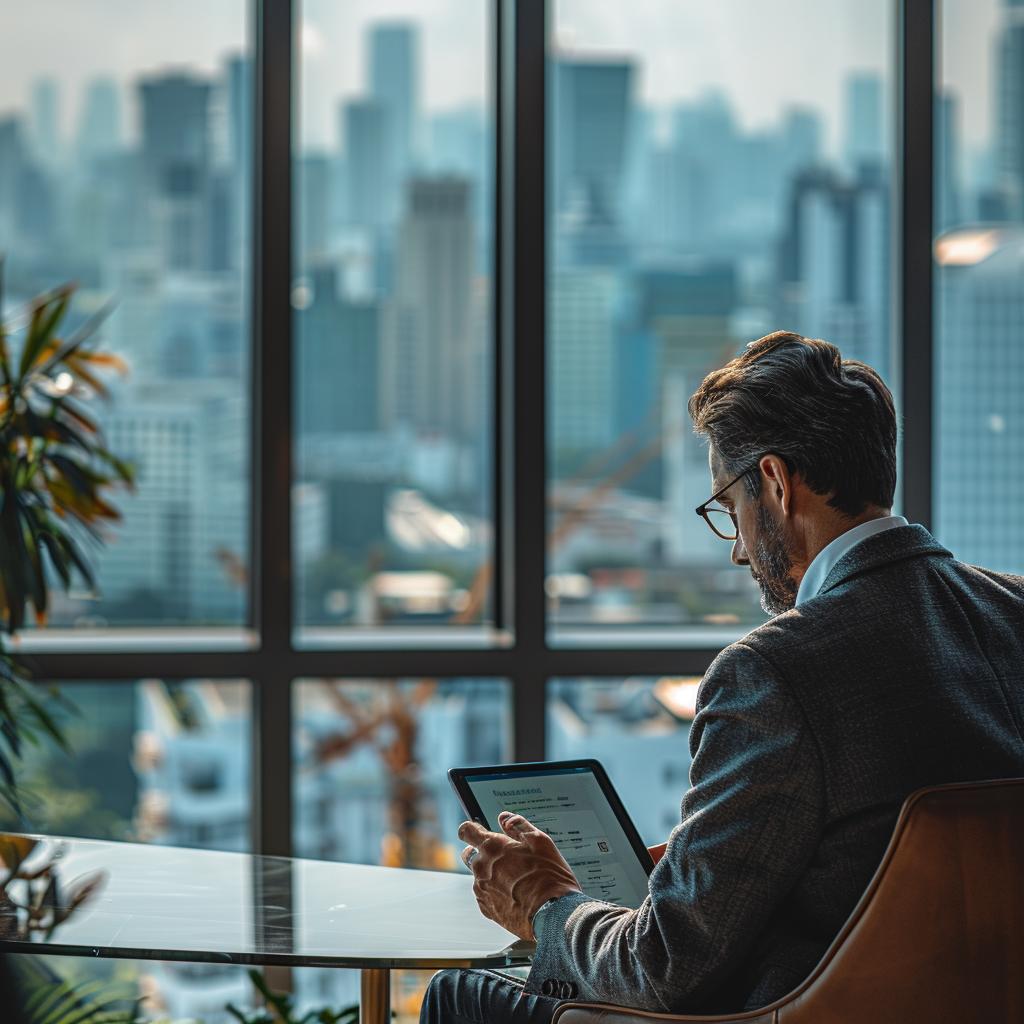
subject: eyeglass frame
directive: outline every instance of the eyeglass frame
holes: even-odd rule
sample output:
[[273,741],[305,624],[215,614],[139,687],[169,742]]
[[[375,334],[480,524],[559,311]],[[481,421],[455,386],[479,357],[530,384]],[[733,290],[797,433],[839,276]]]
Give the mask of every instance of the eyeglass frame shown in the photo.
[[696,514],[704,520],[716,536],[727,541],[735,541],[739,538],[738,521],[735,513],[727,509],[723,508],[712,510],[725,512],[733,522],[734,532],[730,537],[720,531],[709,516],[707,506],[717,499],[736,483],[759,466],[760,461],[767,453],[761,453],[754,462],[694,510]]

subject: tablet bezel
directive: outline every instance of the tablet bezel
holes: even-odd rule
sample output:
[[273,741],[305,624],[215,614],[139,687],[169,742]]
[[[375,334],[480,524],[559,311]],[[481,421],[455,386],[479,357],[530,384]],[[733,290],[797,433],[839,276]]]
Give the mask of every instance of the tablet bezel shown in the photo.
[[449,779],[469,818],[491,831],[502,832],[497,822],[492,824],[487,821],[468,783],[469,779],[476,776],[510,773],[533,775],[583,769],[591,771],[633,850],[648,876],[655,866],[653,859],[613,786],[602,764],[595,758],[574,760],[535,762],[466,768],[453,768],[448,771]]

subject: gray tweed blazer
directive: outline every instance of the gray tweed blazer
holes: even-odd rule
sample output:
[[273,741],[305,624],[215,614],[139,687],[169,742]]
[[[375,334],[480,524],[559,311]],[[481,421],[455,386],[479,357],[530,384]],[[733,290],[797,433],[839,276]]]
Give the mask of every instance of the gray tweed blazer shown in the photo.
[[813,969],[865,890],[891,835],[901,803],[912,790],[932,784],[1024,775],[1024,579],[959,563],[920,526],[905,526],[866,539],[838,561],[816,598],[767,622],[719,654],[702,681],[691,735],[691,785],[644,904],[635,912],[572,894],[557,901],[541,918],[538,947],[526,988],[539,993],[546,979],[584,999],[667,1012],[726,1012],[763,1006],[791,990]]

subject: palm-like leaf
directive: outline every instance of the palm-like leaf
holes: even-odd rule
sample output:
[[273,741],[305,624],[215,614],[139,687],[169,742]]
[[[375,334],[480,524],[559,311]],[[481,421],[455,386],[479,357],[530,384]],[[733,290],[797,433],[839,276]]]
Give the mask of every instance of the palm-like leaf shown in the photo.
[[82,545],[87,539],[103,540],[105,526],[120,519],[112,494],[133,484],[133,469],[108,450],[99,426],[86,408],[90,399],[105,393],[103,373],[124,368],[119,358],[95,349],[95,333],[109,311],[104,309],[66,337],[62,331],[74,290],[66,285],[33,301],[24,329],[14,333],[0,322],[0,800],[20,815],[24,798],[18,787],[14,768],[26,742],[37,743],[46,736],[64,748],[64,738],[51,710],[52,702],[30,685],[3,649],[2,635],[22,628],[29,606],[39,624],[46,622],[51,580],[68,589],[76,576],[91,588],[94,576]]

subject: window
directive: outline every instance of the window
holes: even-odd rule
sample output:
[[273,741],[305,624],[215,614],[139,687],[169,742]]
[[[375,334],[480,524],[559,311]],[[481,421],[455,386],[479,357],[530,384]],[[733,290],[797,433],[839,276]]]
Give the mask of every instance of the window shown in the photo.
[[936,98],[935,201],[936,372],[935,415],[937,466],[936,484],[938,537],[960,558],[998,570],[1024,573],[1024,538],[1019,511],[1024,494],[1024,409],[1020,400],[1024,383],[1024,287],[1019,268],[1024,249],[1024,110],[1021,87],[1024,82],[1024,9],[1011,2],[971,4],[948,0],[939,5],[942,28],[939,91]]
[[[691,5],[649,0],[303,2],[136,4],[120,12],[91,0],[36,0],[7,32],[18,44],[0,69],[0,240],[8,317],[34,292],[75,277],[81,316],[117,297],[104,338],[134,364],[103,417],[112,448],[137,462],[140,483],[113,542],[99,554],[101,594],[74,592],[55,609],[53,628],[22,640],[38,680],[58,680],[85,712],[73,727],[81,827],[65,803],[34,819],[51,832],[79,829],[193,845],[369,860],[417,846],[388,823],[397,777],[382,767],[394,725],[381,724],[378,742],[324,757],[353,715],[414,701],[415,790],[442,858],[458,814],[441,774],[454,762],[598,755],[651,843],[663,839],[687,783],[689,695],[721,646],[761,620],[755,588],[691,510],[709,494],[705,455],[689,431],[683,403],[703,372],[776,326],[831,338],[884,371],[901,396],[915,454],[904,467],[906,515],[929,525],[934,463],[938,535],[961,555],[1019,571],[1021,460],[1013,282],[999,270],[1012,260],[1017,219],[1011,155],[1017,4],[944,0],[936,151],[889,141],[922,125],[904,115],[932,86],[930,62],[899,60],[897,6],[889,0]],[[151,967],[172,1016],[200,1016],[243,995],[240,980]],[[937,29],[931,0],[903,0],[903,36],[927,48]],[[299,972],[302,998],[354,996],[354,974]],[[936,238],[904,212],[934,175]],[[912,332],[935,280],[935,330]],[[651,743],[660,753],[641,773],[622,754]],[[52,787],[63,768],[36,760],[24,770]],[[929,392],[935,354],[935,419],[908,396]],[[409,1007],[425,978],[395,981]],[[116,758],[118,786],[93,781]],[[160,728],[139,724],[160,707]]]
[[780,327],[838,343],[846,357],[864,359],[891,379],[893,104],[893,21],[889,3],[791,4],[787,9],[741,0],[699,6],[650,1],[631,5],[555,0],[550,54],[548,335],[549,403],[549,611],[555,642],[595,630],[642,626],[685,627],[715,643],[725,643],[764,619],[750,574],[728,566],[728,550],[692,512],[710,493],[706,448],[692,433],[685,402],[707,372],[732,358],[745,343]]
[[104,345],[127,361],[129,373],[113,383],[113,403],[98,410],[111,447],[138,467],[138,490],[120,503],[124,516],[115,544],[96,552],[97,594],[78,586],[56,603],[50,626],[92,631],[115,627],[243,626],[250,618],[244,580],[249,560],[249,320],[252,76],[245,0],[210,6],[191,0],[172,8],[151,2],[116,11],[96,0],[42,0],[21,12],[0,85],[0,249],[5,253],[5,312],[16,319],[30,298],[69,281],[79,282],[69,324],[72,329],[109,302],[112,310],[100,333]]
[[305,642],[328,643],[346,629],[470,627],[492,621],[494,411],[491,384],[493,361],[493,98],[486,57],[492,28],[491,4],[468,0],[448,4],[427,17],[416,2],[388,6],[386,14],[321,0],[305,0],[301,7],[298,91],[299,114],[294,174],[296,184],[294,313],[296,393],[295,433],[296,618]]

